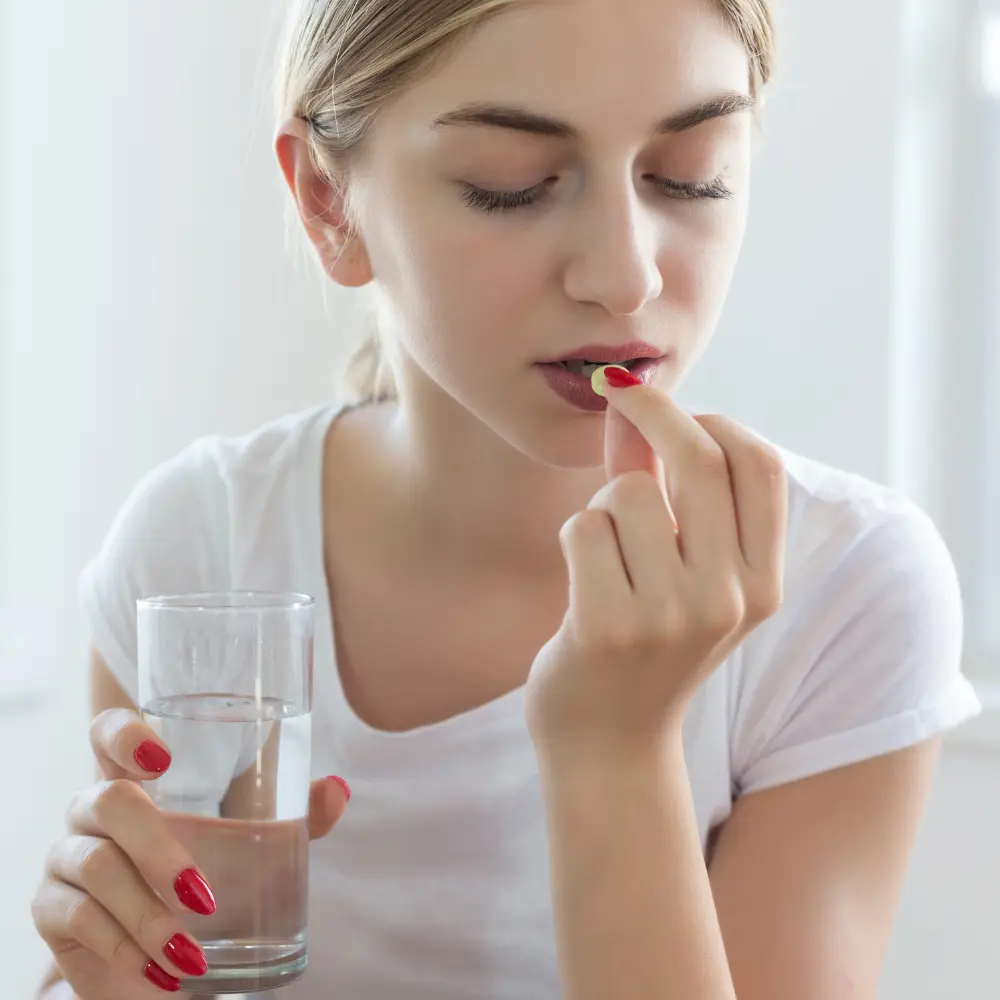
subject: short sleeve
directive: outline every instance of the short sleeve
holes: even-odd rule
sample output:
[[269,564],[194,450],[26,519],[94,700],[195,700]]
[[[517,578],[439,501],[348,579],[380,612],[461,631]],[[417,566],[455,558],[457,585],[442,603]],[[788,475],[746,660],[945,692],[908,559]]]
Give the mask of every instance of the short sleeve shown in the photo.
[[747,645],[742,679],[736,694],[731,751],[735,790],[742,795],[898,750],[958,725],[981,710],[973,688],[961,672],[963,617],[959,583],[950,553],[931,519],[913,503],[901,498],[874,516],[834,560],[828,561],[830,546],[816,546],[817,560],[798,576],[794,592],[786,588],[787,605]]
[[198,441],[142,478],[120,509],[98,553],[83,570],[78,584],[79,602],[94,645],[117,680],[134,701],[138,701],[136,649],[136,600],[159,595],[228,589],[228,534],[226,526],[226,494],[210,438]]

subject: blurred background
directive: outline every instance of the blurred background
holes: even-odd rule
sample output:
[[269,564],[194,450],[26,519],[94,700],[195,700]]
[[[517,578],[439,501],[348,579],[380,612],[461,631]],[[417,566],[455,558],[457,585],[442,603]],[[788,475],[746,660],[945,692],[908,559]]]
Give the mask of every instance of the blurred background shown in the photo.
[[[326,289],[287,233],[284,197],[272,153],[271,76],[283,5],[275,0],[0,0],[0,186],[0,796],[0,953],[5,999],[28,1000],[47,960],[27,912],[47,845],[57,835],[70,793],[93,778],[87,747],[86,635],[76,607],[75,580],[139,475],[204,432],[240,430],[332,396],[338,364],[358,338],[359,312],[349,294]],[[768,106],[747,243],[722,328],[682,394],[684,402],[727,413],[787,447],[902,489],[934,516],[959,566],[967,603],[967,671],[978,683],[988,711],[949,739],[889,956],[881,1000],[986,1000],[1000,995],[996,950],[1000,903],[1000,409],[1000,0],[841,0],[836,4],[782,0],[781,69]]]

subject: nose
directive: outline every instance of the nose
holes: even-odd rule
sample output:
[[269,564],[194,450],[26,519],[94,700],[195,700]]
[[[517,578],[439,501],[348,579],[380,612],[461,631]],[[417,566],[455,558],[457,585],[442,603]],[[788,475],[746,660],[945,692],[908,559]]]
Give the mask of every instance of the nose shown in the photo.
[[564,288],[569,297],[578,302],[599,305],[613,316],[630,316],[638,313],[645,304],[659,297],[664,286],[657,258],[658,242],[657,223],[653,220],[632,186],[612,192],[594,193],[585,208],[581,207],[581,223],[573,233],[570,259],[564,273]]

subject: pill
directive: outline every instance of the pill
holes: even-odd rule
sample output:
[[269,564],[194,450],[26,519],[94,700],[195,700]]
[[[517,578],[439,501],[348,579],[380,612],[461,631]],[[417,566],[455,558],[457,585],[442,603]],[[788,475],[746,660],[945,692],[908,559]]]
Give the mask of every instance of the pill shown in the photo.
[[605,365],[598,368],[592,373],[591,380],[593,391],[600,396],[604,397],[605,375],[606,371],[610,368],[616,368],[628,372],[628,369],[621,365],[613,364]]

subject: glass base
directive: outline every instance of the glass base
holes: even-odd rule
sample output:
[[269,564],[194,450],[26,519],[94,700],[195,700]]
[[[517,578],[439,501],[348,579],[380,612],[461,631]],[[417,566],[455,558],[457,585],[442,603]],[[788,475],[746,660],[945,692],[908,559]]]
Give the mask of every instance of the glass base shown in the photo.
[[210,968],[204,976],[182,978],[182,989],[193,994],[204,995],[248,994],[275,989],[289,984],[302,976],[307,966],[307,956],[304,942],[291,945],[220,943],[202,945]]

